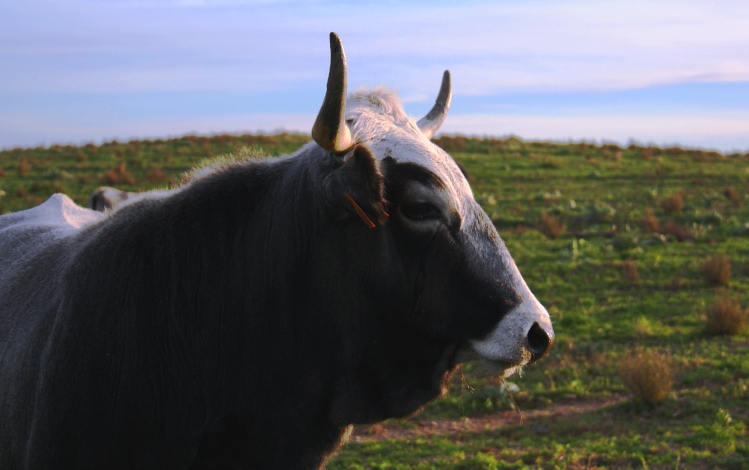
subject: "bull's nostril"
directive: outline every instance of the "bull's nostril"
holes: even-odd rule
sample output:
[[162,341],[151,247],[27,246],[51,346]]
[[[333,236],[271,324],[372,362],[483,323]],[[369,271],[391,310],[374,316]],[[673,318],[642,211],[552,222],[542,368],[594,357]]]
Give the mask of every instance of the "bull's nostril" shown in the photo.
[[543,328],[536,322],[534,322],[527,335],[527,344],[532,356],[531,361],[535,361],[544,355],[549,348],[551,343],[549,336]]

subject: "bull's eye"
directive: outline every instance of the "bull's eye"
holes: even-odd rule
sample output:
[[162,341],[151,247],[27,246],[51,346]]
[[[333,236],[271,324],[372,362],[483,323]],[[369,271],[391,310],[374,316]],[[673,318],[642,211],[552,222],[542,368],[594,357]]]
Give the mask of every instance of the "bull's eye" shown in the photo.
[[441,218],[442,214],[438,208],[431,204],[426,202],[419,202],[417,203],[407,203],[400,206],[400,211],[405,217],[414,221],[424,221],[437,220]]

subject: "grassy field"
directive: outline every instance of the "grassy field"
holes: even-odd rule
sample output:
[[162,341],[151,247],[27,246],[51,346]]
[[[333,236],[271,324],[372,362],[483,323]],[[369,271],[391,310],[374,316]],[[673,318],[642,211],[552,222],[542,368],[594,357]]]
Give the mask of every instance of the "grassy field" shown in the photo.
[[[498,228],[529,286],[553,316],[558,341],[547,357],[504,384],[467,366],[454,377],[450,396],[431,405],[413,418],[357,430],[353,439],[328,465],[328,469],[407,469],[581,468],[749,469],[749,332],[746,327],[734,334],[718,334],[708,321],[724,318],[728,325],[738,327],[749,303],[749,154],[725,155],[707,151],[631,146],[533,143],[513,139],[472,139],[444,136],[436,141],[467,168],[475,195]],[[309,139],[306,135],[185,137],[180,139],[6,150],[0,152],[0,214],[36,206],[54,192],[65,192],[83,206],[94,187],[108,185],[132,191],[162,187],[202,159],[250,146],[273,155],[291,152]],[[646,391],[633,394],[624,382],[639,384]],[[654,365],[653,373],[629,377]],[[521,425],[516,407],[527,417]]]

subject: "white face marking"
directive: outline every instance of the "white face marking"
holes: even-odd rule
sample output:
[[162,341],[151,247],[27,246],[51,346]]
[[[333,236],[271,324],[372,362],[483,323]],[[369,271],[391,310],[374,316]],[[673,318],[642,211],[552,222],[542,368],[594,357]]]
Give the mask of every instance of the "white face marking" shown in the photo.
[[513,286],[522,299],[521,303],[505,316],[485,338],[471,342],[473,349],[483,359],[499,364],[506,373],[511,373],[531,359],[531,352],[528,347],[528,333],[535,322],[553,339],[553,331],[548,313],[531,292],[491,222],[475,200],[468,182],[453,159],[444,151],[432,143],[418,128],[415,121],[406,115],[394,93],[382,88],[371,90],[359,90],[347,98],[346,118],[350,123],[354,138],[365,145],[378,161],[390,157],[399,162],[407,162],[420,165],[438,176],[445,185],[444,193],[438,196],[446,199],[445,205],[457,211],[461,218],[461,230],[489,232],[489,236],[495,238],[495,244],[476,244],[478,258],[483,260],[497,255],[497,251],[488,254],[488,250],[499,250],[499,255],[504,261],[506,272],[501,275],[512,280]]
[[415,121],[405,114],[394,92],[381,88],[367,91],[359,90],[347,98],[346,120],[354,119],[351,127],[355,139],[363,143],[378,161],[392,156],[397,162],[405,162],[417,164],[437,175],[443,182],[452,206],[456,209],[463,223],[470,222],[473,213],[468,209],[474,201],[471,188],[455,161],[445,152],[429,140],[417,126]]
[[473,348],[482,358],[495,362],[500,362],[515,365],[525,365],[531,358],[531,353],[527,346],[527,339],[530,328],[536,323],[549,335],[549,339],[553,340],[553,330],[548,312],[532,293],[525,282],[511,257],[507,252],[508,267],[512,271],[515,289],[522,299],[520,304],[510,312],[500,321],[492,332],[483,339],[471,342]]

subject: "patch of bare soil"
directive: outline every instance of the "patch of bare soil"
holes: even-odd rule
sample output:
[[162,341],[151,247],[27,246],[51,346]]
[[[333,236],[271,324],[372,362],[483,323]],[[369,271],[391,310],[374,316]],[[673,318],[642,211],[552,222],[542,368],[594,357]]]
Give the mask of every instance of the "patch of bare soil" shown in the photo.
[[426,420],[410,419],[406,422],[395,421],[369,426],[356,427],[348,442],[375,442],[390,439],[405,440],[419,437],[444,436],[466,433],[475,433],[507,426],[522,424],[527,425],[539,425],[545,420],[564,416],[587,413],[620,403],[625,399],[625,395],[614,395],[604,398],[598,397],[586,398],[552,405],[546,408],[523,411],[506,411],[480,417],[453,419]]

